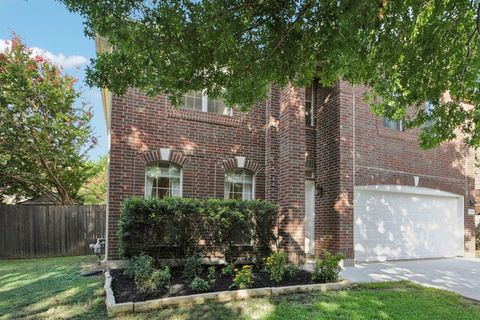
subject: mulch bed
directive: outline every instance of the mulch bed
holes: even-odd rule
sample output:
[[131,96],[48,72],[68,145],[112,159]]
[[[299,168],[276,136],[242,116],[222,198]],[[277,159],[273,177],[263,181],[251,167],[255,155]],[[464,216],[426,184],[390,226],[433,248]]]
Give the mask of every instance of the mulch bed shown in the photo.
[[[190,288],[190,281],[182,278],[182,269],[179,267],[171,267],[172,276],[171,281],[171,288],[170,292],[163,288],[153,293],[149,293],[139,292],[135,287],[134,281],[124,274],[123,270],[111,270],[110,272],[112,279],[112,288],[114,293],[115,299],[117,303],[143,301],[162,298],[195,294],[199,292],[193,292]],[[252,288],[275,287],[309,284],[314,284],[311,280],[311,273],[301,269],[295,277],[284,279],[281,283],[276,283],[270,280],[270,274],[255,268],[253,270],[255,276]],[[216,266],[217,279],[215,285],[211,286],[207,292],[214,292],[232,290],[238,290],[235,288],[229,288],[232,283],[233,276],[228,276],[221,273],[222,266]]]

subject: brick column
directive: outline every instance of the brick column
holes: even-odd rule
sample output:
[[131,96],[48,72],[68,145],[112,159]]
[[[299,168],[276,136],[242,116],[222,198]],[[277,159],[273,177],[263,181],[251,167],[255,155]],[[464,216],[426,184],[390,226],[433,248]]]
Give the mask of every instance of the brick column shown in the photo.
[[316,199],[316,228],[315,236],[316,242],[315,247],[317,256],[321,255],[324,249],[333,253],[342,252],[346,259],[354,259],[353,242],[353,129],[352,88],[348,83],[341,81],[331,88],[319,87],[317,91],[316,124],[317,135],[316,144],[316,177],[318,192]]
[[281,247],[287,251],[291,261],[297,263],[303,263],[305,259],[304,242],[305,193],[305,138],[304,91],[293,87],[290,85],[280,91],[279,102],[279,123],[278,127],[279,153],[278,191],[280,208],[280,233]]
[[280,91],[278,87],[272,86],[270,90],[270,95],[266,102],[266,109],[265,140],[265,200],[278,203],[278,196],[279,152],[278,130],[279,130]]

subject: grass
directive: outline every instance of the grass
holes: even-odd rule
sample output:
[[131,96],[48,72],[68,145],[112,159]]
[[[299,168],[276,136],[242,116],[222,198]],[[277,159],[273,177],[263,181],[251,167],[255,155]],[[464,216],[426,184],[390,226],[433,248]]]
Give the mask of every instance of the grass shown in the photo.
[[57,258],[21,260],[6,260],[0,261],[0,319],[16,319],[20,318],[43,319],[63,319],[67,318],[84,319],[106,319],[102,283],[102,277],[83,277],[79,275],[81,262],[92,261],[92,257],[61,257]]
[[178,320],[189,319],[262,319],[270,320],[279,319],[349,319],[353,320],[386,319],[453,319],[457,320],[466,319],[480,319],[480,305],[467,300],[454,293],[425,287],[405,281],[392,283],[364,284],[350,290],[323,293],[295,294],[274,299],[258,299],[220,304],[210,304],[187,308],[178,308],[131,316],[123,319],[174,319]]
[[[279,319],[350,319],[354,320],[373,319],[480,319],[480,305],[469,301],[451,292],[424,287],[407,282],[396,282],[360,285],[350,290],[322,293],[294,294],[273,299],[255,299],[221,304],[213,303],[187,308],[166,309],[144,314],[126,315],[120,318],[125,320],[148,319],[264,319],[268,320]],[[101,277],[79,277],[79,264],[92,258],[78,257],[44,259],[0,261],[0,319],[30,318],[35,319],[106,319]]]

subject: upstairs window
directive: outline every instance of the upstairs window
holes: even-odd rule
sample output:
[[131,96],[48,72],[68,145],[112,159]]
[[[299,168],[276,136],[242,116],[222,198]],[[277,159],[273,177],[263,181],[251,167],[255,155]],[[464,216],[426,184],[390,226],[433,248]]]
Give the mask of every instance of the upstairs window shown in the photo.
[[237,169],[225,173],[225,193],[224,198],[226,199],[249,200],[254,199],[254,186],[253,174],[245,170],[241,169]]
[[146,174],[145,197],[150,198],[155,197],[162,198],[166,196],[181,196],[181,169],[177,166],[168,162],[156,162],[146,166]]
[[[428,101],[424,103],[424,110],[427,115],[430,115],[432,113],[434,106],[432,102]],[[428,127],[433,125],[433,120],[429,120],[424,123],[424,126]]]
[[310,127],[314,126],[314,93],[313,86],[307,86],[305,89],[305,125]]
[[390,129],[402,131],[404,130],[403,121],[401,120],[392,120],[387,118],[383,118],[383,126]]
[[221,99],[209,99],[208,96],[199,91],[192,91],[187,93],[184,97],[183,102],[183,108],[199,111],[212,113],[224,115],[232,115],[232,109],[227,107]]

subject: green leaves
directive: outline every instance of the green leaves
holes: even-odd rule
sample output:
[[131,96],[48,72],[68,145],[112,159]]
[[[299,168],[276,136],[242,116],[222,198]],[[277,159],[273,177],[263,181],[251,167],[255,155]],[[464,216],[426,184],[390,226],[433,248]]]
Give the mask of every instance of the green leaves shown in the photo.
[[78,108],[74,104],[80,94],[72,87],[76,80],[68,75],[62,75],[60,69],[46,61],[40,56],[32,57],[30,52],[16,35],[11,41],[12,46],[0,55],[0,203],[5,196],[24,197],[53,193],[57,194],[64,205],[73,203],[80,187],[90,176],[90,165],[86,160],[86,153],[94,144],[89,123],[92,115],[84,106]]
[[238,201],[234,200],[212,199],[195,199],[170,197],[161,199],[128,198],[124,201],[120,217],[118,234],[120,241],[120,250],[122,255],[129,257],[143,253],[149,254],[155,257],[170,255],[170,258],[184,258],[200,251],[207,252],[214,251],[223,253],[228,262],[234,261],[238,252],[238,244],[252,246],[253,252],[258,262],[270,254],[272,245],[274,241],[273,227],[277,211],[277,205],[259,200]]
[[[100,54],[88,70],[88,84],[110,88],[115,94],[124,94],[129,87],[137,87],[151,96],[167,94],[175,104],[189,90],[205,90],[210,97],[223,97],[229,105],[246,111],[257,102],[266,98],[271,84],[283,86],[290,82],[302,87],[316,77],[325,85],[331,85],[339,79],[370,86],[373,94],[380,98],[373,106],[376,112],[388,117],[403,118],[408,126],[422,126],[424,118],[417,118],[425,101],[433,101],[446,111],[436,114],[436,118],[448,114],[454,120],[442,119],[434,124],[435,130],[423,130],[420,141],[423,147],[432,147],[446,140],[455,139],[460,131],[470,145],[479,144],[478,118],[469,112],[464,122],[465,115],[456,113],[462,101],[469,101],[476,109],[480,108],[480,0],[406,1],[336,0],[267,1],[210,0],[206,1],[138,1],[62,0],[69,9],[81,13],[86,19],[87,34],[103,36],[114,48],[112,52]],[[441,96],[449,91],[452,100],[446,101]],[[452,124],[446,127],[438,125],[446,121]]]

